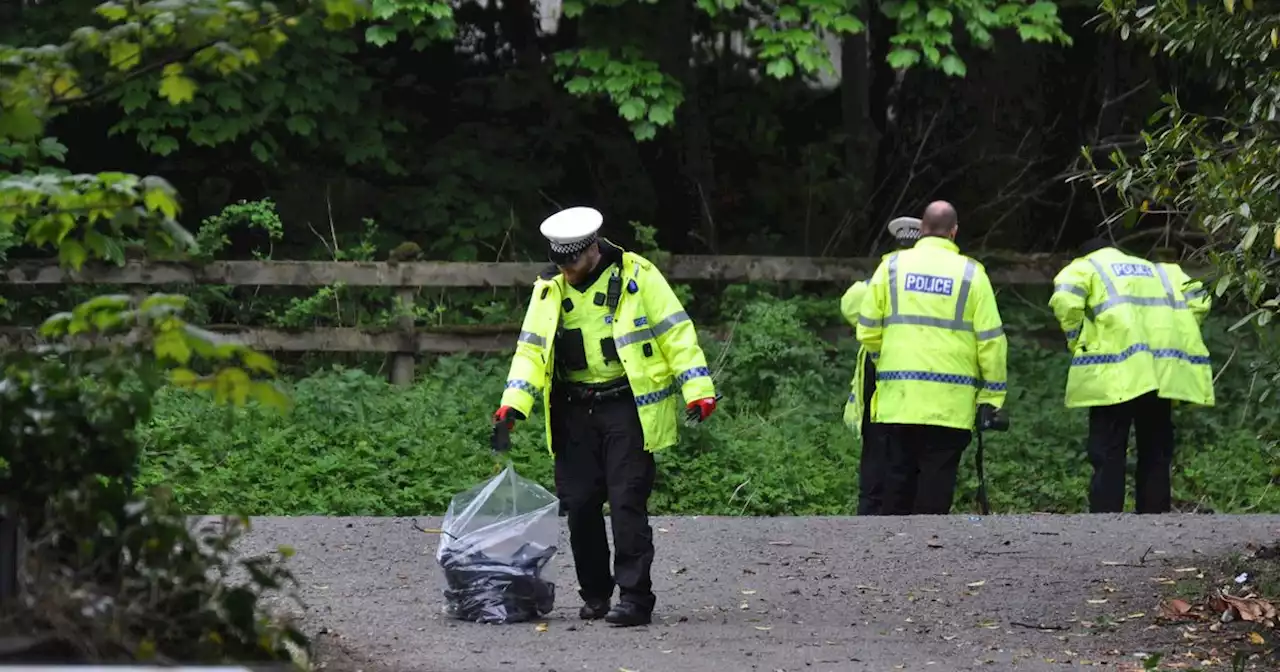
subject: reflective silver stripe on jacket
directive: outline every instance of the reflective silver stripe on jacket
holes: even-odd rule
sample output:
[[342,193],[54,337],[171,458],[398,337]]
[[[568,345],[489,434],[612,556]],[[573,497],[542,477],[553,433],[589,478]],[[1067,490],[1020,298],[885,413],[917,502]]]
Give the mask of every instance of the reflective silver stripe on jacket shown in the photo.
[[680,311],[671,315],[650,327],[645,327],[615,338],[615,347],[621,348],[631,344],[654,338],[665,333],[677,325],[690,319],[686,311]]
[[954,317],[950,319],[916,315],[904,315],[899,312],[899,304],[897,283],[898,271],[898,257],[896,253],[888,259],[888,265],[890,300],[890,314],[883,320],[875,320],[859,317],[859,323],[867,327],[886,326],[896,324],[926,326],[958,331],[975,333],[978,340],[989,340],[1004,334],[1002,326],[989,330],[974,332],[974,322],[963,319],[977,266],[973,260],[966,260],[965,267],[958,294]]
[[1119,305],[1132,305],[1150,307],[1168,307],[1174,309],[1186,309],[1187,305],[1185,301],[1176,298],[1176,294],[1164,268],[1158,265],[1153,266],[1159,277],[1166,293],[1165,297],[1142,297],[1122,294],[1118,291],[1114,282],[1102,264],[1096,259],[1087,259],[1094,267],[1103,283],[1107,298],[1100,304],[1096,306],[1087,306],[1086,311],[1091,318]]

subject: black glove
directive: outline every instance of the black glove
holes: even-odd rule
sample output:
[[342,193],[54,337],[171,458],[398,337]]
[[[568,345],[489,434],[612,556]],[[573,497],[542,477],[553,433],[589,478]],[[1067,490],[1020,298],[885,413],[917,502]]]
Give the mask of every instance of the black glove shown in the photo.
[[491,450],[495,453],[506,453],[510,448],[510,435],[511,427],[509,423],[500,421],[493,424],[491,439]]
[[510,407],[504,406],[493,414],[493,425],[491,437],[491,449],[496,453],[506,452],[510,447],[510,433],[516,420],[525,420],[524,414]]
[[1003,409],[999,409],[989,404],[980,404],[977,413],[977,419],[976,423],[979,431],[996,431],[1000,432],[1007,431],[1009,427],[1009,420]]

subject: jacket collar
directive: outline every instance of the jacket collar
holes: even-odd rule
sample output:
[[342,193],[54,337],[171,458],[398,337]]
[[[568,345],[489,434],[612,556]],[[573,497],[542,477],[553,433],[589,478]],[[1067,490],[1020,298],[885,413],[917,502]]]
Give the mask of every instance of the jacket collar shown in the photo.
[[953,252],[959,252],[959,247],[950,239],[937,236],[924,236],[917,241],[913,247],[913,249],[925,248],[942,249]]

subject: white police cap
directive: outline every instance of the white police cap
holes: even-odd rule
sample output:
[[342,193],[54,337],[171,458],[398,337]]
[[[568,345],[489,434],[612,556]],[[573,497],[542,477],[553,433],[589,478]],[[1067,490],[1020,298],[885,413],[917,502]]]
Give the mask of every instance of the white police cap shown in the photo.
[[896,218],[889,222],[887,227],[889,231],[894,238],[900,240],[914,240],[920,237],[921,218],[903,216]]
[[596,209],[582,206],[568,208],[554,214],[544,220],[540,227],[541,234],[548,240],[552,257],[561,259],[572,258],[595,242],[597,233],[603,221],[603,215]]

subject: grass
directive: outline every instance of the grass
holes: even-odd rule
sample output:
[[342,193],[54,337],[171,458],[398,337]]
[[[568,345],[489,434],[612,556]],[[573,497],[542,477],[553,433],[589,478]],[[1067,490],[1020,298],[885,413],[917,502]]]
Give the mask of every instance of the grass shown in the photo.
[[[139,430],[146,451],[140,483],[169,485],[190,512],[239,512],[251,515],[422,515],[443,513],[451,496],[494,473],[496,465],[488,450],[489,419],[501,393],[508,363],[506,357],[447,357],[421,366],[415,385],[399,389],[362,370],[331,368],[288,383],[297,407],[287,416],[256,408],[228,409],[195,394],[166,389],[158,398],[154,418]],[[818,337],[814,328],[831,322],[831,305],[756,296],[738,306],[740,320],[729,344],[705,343],[724,401],[706,426],[682,429],[681,443],[659,455],[659,477],[650,510],[656,514],[774,515],[852,514],[856,506],[859,445],[840,421],[857,350],[851,337],[832,345]],[[1079,512],[1087,510],[1086,412],[1062,407],[1067,361],[1059,336],[1039,304],[1001,299],[1010,338],[1010,432],[989,436],[985,467],[994,512]],[[1280,512],[1280,461],[1271,437],[1279,414],[1273,404],[1258,404],[1251,365],[1262,358],[1249,343],[1225,332],[1229,319],[1212,319],[1206,333],[1219,375],[1216,408],[1177,408],[1178,448],[1175,457],[1174,494],[1177,509],[1224,512]],[[551,487],[551,462],[543,444],[541,408],[514,431],[511,458],[520,472]],[[954,511],[976,512],[972,444],[962,466]]]

